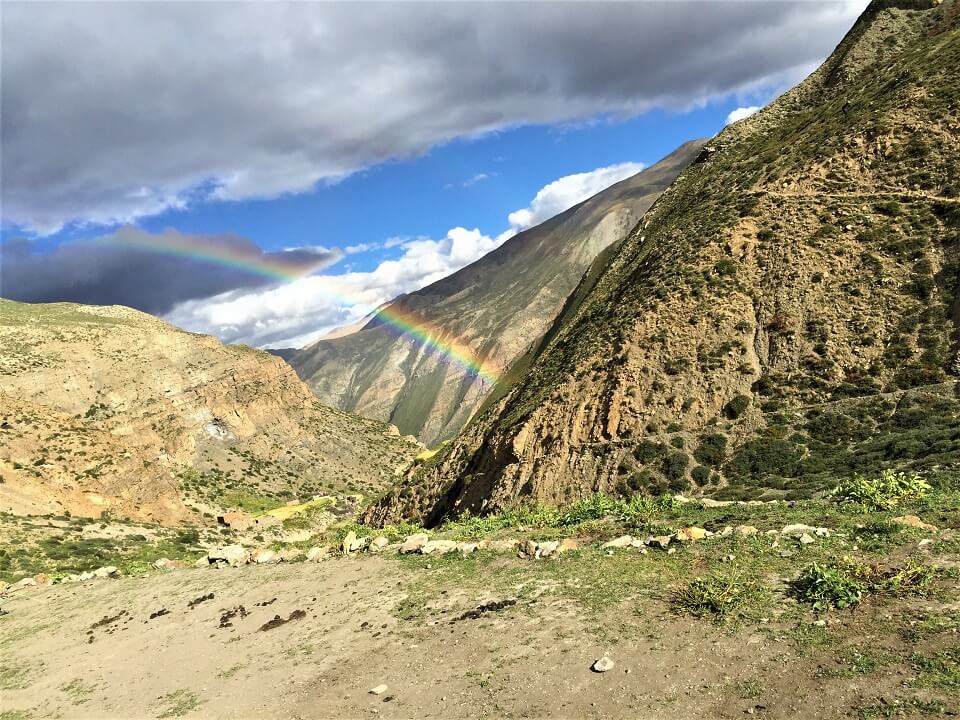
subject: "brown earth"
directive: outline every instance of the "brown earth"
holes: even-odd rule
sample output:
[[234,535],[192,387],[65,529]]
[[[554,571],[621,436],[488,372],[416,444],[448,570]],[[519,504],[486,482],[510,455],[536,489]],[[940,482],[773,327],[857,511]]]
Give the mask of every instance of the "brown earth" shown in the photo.
[[170,524],[197,518],[199,512],[245,501],[279,505],[286,500],[333,492],[375,492],[410,463],[419,447],[392,434],[389,426],[323,407],[281,359],[243,346],[228,346],[211,337],[185,332],[146,314],[122,307],[97,307],[66,304],[28,305],[2,300],[0,304],[0,511],[22,514],[69,513],[91,517],[102,514]]
[[[825,628],[814,624],[814,616],[800,612],[743,627],[725,628],[670,614],[661,600],[631,593],[599,602],[584,600],[575,560],[537,561],[535,573],[529,560],[499,559],[490,568],[517,581],[506,586],[489,584],[474,568],[464,575],[440,558],[404,560],[366,557],[334,559],[325,563],[177,571],[157,576],[48,587],[18,594],[2,603],[10,614],[0,619],[0,717],[22,719],[54,717],[87,718],[181,717],[212,718],[354,718],[376,716],[396,718],[624,717],[795,718],[871,717],[884,707],[912,717],[921,700],[943,711],[958,712],[957,696],[912,688],[915,673],[901,660],[864,668],[856,658],[892,652],[907,657],[916,649],[931,653],[956,643],[948,629],[905,641],[903,633],[925,618],[957,618],[957,605],[910,599],[831,615]],[[463,619],[463,614],[488,602],[516,598],[516,604]],[[592,663],[607,654],[616,666],[604,674],[591,672]],[[600,557],[590,562],[610,564],[606,572],[617,572],[618,557]],[[382,683],[388,687],[380,696],[368,692]]]

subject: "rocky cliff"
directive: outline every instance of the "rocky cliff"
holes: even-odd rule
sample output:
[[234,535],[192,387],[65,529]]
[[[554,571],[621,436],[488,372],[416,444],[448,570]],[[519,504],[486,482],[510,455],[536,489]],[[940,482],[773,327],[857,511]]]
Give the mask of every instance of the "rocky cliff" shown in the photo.
[[564,503],[594,492],[685,491],[732,498],[793,497],[815,493],[854,471],[873,472],[885,466],[908,466],[929,471],[960,462],[960,403],[957,395],[960,268],[960,14],[957,2],[893,1],[873,2],[828,60],[813,75],[760,113],[726,128],[659,199],[607,263],[575,296],[522,380],[413,477],[387,494],[366,516],[373,523],[416,516],[431,524],[466,511],[482,513],[521,502]]
[[[541,225],[516,235],[495,251],[458,272],[419,291],[397,299],[386,311],[428,328],[441,342],[454,341],[488,366],[505,371],[520,356],[531,349],[545,333],[596,255],[624,237],[658,196],[700,150],[701,142],[690,142],[642,173],[615,185]],[[404,434],[414,434],[429,446],[452,436],[470,419],[492,387],[374,317],[363,329],[343,337],[321,340],[288,359],[324,403],[397,425]]]
[[151,316],[123,307],[97,307],[67,304],[29,305],[0,300],[0,510],[24,514],[61,513],[95,516],[102,513],[170,524],[225,507],[267,506],[322,492],[377,492],[411,461],[418,446],[400,439],[389,426],[321,406],[283,360],[243,346],[225,346],[214,338],[184,332]]

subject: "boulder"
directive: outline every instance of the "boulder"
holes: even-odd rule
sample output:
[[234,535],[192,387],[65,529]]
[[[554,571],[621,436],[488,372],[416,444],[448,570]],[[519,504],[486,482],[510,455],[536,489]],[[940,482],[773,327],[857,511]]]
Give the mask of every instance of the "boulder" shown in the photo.
[[329,549],[325,547],[313,546],[306,552],[306,560],[309,562],[318,562],[324,558],[328,553]]
[[738,525],[733,529],[733,533],[739,536],[750,536],[758,534],[759,530],[755,527],[750,525]]
[[415,534],[408,537],[400,547],[398,551],[402,554],[406,554],[418,552],[429,540],[429,537],[425,534]]
[[79,574],[79,581],[84,582],[94,579],[96,577],[92,571],[86,571]]
[[158,570],[162,570],[171,569],[173,566],[172,561],[165,557],[156,560],[152,564],[153,568]]
[[275,564],[280,562],[281,560],[280,556],[275,552],[268,549],[262,548],[254,551],[250,557],[251,562],[258,564]]
[[473,553],[478,547],[477,543],[463,542],[458,542],[457,545],[457,550],[461,552],[463,555],[467,555]]
[[545,541],[547,542],[542,542],[537,545],[537,549],[535,555],[536,558],[546,558],[555,553],[561,543],[558,541]]
[[226,564],[233,567],[239,566],[245,564],[249,559],[249,555],[246,549],[242,546],[237,544],[230,545],[215,549],[209,552],[207,558],[209,564]]
[[423,555],[427,555],[436,554],[440,555],[455,551],[457,550],[457,542],[450,540],[432,540],[424,544],[420,549],[420,553]]
[[633,541],[633,537],[629,535],[625,535],[606,542],[601,545],[602,550],[614,548],[624,548],[630,546]]
[[723,528],[720,533],[720,537],[728,537],[734,534],[734,528],[728,525]]
[[538,545],[534,540],[527,539],[519,543],[519,555],[524,558],[534,558],[536,555]]
[[800,544],[805,545],[811,544],[815,543],[815,538],[808,533],[803,533],[799,538]]
[[341,543],[341,552],[344,554],[349,554],[352,550],[353,545],[357,542],[358,538],[354,531],[349,531],[343,539]]
[[675,535],[675,540],[682,542],[693,542],[704,539],[709,535],[708,531],[703,528],[694,526],[679,529]]
[[672,539],[671,535],[667,535],[663,536],[651,536],[646,541],[647,546],[658,547],[662,549],[667,549]]
[[93,577],[100,578],[119,577],[121,573],[120,573],[119,569],[114,566],[104,566],[93,571]]
[[37,585],[37,581],[32,577],[26,577],[11,585],[7,589],[8,591],[13,592]]
[[[73,583],[80,582],[80,576],[77,574],[70,574],[61,578],[60,581],[62,583]],[[206,564],[206,558],[203,559],[204,564]]]
[[916,515],[905,515],[892,518],[892,522],[909,527],[936,532],[938,527],[923,521]]
[[780,532],[781,535],[794,536],[798,537],[805,533],[814,533],[818,529],[815,527],[803,524],[791,524],[782,528]]
[[304,555],[303,551],[296,548],[286,548],[279,553],[280,559],[285,562],[291,562],[297,560]]
[[389,544],[389,540],[384,536],[380,535],[373,538],[370,542],[368,548],[371,553],[377,553],[384,549]]
[[609,671],[615,667],[615,663],[605,655],[595,661],[592,665],[591,668],[594,672],[601,673]]
[[703,506],[707,508],[715,508],[728,506],[733,504],[733,501],[724,501],[716,500],[709,498],[702,498],[700,501]]
[[566,538],[561,540],[556,550],[556,554],[562,554],[569,551],[573,551],[579,549],[578,543],[574,540],[570,538]]

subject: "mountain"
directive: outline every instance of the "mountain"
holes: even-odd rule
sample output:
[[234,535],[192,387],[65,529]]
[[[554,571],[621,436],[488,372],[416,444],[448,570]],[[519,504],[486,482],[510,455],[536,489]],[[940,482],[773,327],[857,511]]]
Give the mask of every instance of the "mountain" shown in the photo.
[[85,516],[107,515],[171,524],[225,508],[267,506],[324,492],[378,492],[412,461],[418,445],[397,437],[395,428],[322,406],[283,360],[247,347],[224,345],[212,337],[190,334],[144,313],[120,306],[101,307],[66,304],[32,305],[0,300],[0,511],[22,514],[69,513]]
[[475,358],[499,376],[542,337],[593,259],[604,249],[624,237],[661,192],[696,155],[703,143],[691,141],[648,169],[609,188],[535,228],[520,233],[478,261],[425,288],[393,301],[359,331],[317,342],[288,358],[297,371],[324,403],[392,423],[430,446],[455,434],[473,415],[497,378],[474,377],[436,352],[412,341],[380,318],[399,317],[407,325],[424,330],[443,347],[453,342],[468,357]]
[[466,511],[483,513],[524,502],[563,504],[594,492],[685,491],[725,498],[799,497],[816,493],[854,472],[875,472],[884,467],[908,467],[932,471],[960,464],[960,405],[957,386],[960,271],[960,3],[886,0],[872,3],[827,61],[804,82],[752,117],[725,128],[645,215],[641,224],[577,292],[522,379],[407,482],[393,489],[366,516],[373,523],[414,516],[431,524]]

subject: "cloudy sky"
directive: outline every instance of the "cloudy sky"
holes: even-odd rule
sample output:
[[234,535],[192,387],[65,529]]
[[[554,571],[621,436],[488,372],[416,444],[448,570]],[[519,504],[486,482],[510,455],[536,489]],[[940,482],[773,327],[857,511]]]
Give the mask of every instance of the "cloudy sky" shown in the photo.
[[[678,1],[667,2],[451,3],[4,3],[2,16],[0,296],[29,300],[128,304],[227,340],[274,346],[301,344],[398,294],[415,290],[478,258],[511,236],[650,164],[690,138],[713,135],[729,120],[746,116],[807,74],[831,51],[866,2]],[[255,269],[286,267],[286,278]]]

